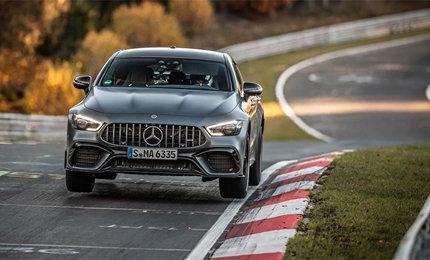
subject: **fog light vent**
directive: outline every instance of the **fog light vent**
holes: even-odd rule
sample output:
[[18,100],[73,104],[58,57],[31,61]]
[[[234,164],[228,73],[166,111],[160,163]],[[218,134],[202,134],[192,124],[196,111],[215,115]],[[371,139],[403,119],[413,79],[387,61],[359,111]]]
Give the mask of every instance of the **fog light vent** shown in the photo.
[[100,149],[92,147],[78,147],[74,154],[74,166],[83,167],[91,167],[98,163],[101,157],[101,153]]
[[231,154],[230,153],[222,152],[213,152],[215,153],[210,153],[207,157],[207,161],[212,170],[220,172],[234,172],[235,167],[235,163],[233,158]]

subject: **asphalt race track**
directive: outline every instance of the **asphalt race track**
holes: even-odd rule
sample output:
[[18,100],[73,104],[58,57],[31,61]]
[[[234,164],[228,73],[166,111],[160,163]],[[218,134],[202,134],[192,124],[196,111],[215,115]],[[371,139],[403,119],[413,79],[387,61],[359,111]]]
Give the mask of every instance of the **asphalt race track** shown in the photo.
[[63,172],[62,160],[64,144],[23,145],[1,145],[0,210],[2,221],[0,225],[0,258],[55,259],[183,259],[221,214],[229,202],[219,197],[216,183],[197,183],[194,178],[166,178],[144,178],[140,176],[121,175],[114,181],[97,181],[95,192],[88,194],[73,194],[66,190]]
[[301,118],[306,124],[320,132],[338,141],[350,141],[380,144],[387,143],[416,143],[430,141],[430,103],[426,96],[426,91],[430,84],[430,36],[427,40],[419,41],[414,43],[338,58],[315,64],[296,73],[290,77],[284,89],[284,95],[297,116]]
[[[0,151],[0,259],[185,259],[233,200],[220,198],[217,181],[202,183],[199,178],[120,175],[114,181],[96,180],[96,187],[91,194],[78,194],[68,192],[65,186],[63,167],[64,144],[15,144],[1,143]],[[406,45],[331,60],[308,67],[294,74],[285,84],[285,96],[297,115],[309,126],[333,138],[334,142],[265,142],[264,147],[264,168],[282,160],[296,159],[339,150],[426,142],[430,141],[430,103],[424,94],[430,82],[430,39]]]

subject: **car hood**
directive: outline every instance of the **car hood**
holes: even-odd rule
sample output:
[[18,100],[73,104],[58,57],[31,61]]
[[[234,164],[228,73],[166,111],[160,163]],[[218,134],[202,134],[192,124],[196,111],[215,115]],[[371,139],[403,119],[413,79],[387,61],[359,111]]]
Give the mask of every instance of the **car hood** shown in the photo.
[[172,89],[150,88],[133,88],[95,87],[85,99],[84,104],[86,108],[103,113],[110,114],[146,114],[192,116],[199,117],[216,116],[229,113],[237,106],[240,101],[237,95],[233,92],[208,91],[196,90]]

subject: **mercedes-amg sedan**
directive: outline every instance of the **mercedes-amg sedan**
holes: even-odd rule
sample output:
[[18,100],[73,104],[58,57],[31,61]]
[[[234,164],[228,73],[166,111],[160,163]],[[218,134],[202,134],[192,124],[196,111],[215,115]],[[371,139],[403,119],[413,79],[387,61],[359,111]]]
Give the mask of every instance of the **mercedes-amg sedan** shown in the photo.
[[244,81],[236,64],[228,54],[212,51],[172,47],[168,48],[143,48],[123,50],[117,52],[109,59],[93,82],[90,76],[78,76],[73,83],[74,87],[85,91],[85,97],[81,102],[70,109],[68,117],[67,140],[65,155],[65,165],[66,183],[68,190],[74,192],[92,192],[96,178],[115,179],[118,173],[134,174],[199,176],[205,181],[218,179],[221,196],[225,198],[245,198],[249,185],[258,185],[261,177],[262,141],[264,118],[260,95],[263,89],[259,84]]

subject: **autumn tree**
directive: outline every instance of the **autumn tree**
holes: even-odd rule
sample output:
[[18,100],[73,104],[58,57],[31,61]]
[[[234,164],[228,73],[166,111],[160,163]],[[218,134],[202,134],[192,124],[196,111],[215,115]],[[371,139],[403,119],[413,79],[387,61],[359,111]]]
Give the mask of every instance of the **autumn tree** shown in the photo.
[[113,14],[113,32],[121,37],[129,46],[134,47],[170,46],[171,45],[175,45],[182,46],[185,41],[182,35],[181,29],[178,22],[174,16],[166,13],[164,7],[160,4],[156,2],[144,2],[138,5],[133,4],[129,7],[124,5],[116,10]]
[[168,5],[170,13],[172,13],[178,20],[185,35],[190,37],[195,35],[204,33],[206,32],[215,26],[214,10],[212,4],[207,0],[195,0],[191,1],[175,0],[170,0]]
[[54,63],[49,60],[41,61],[36,69],[37,72],[35,78],[30,82],[25,90],[23,100],[23,112],[30,114],[61,115],[67,115],[70,108],[81,100],[84,95],[84,91],[79,91],[72,86],[72,81],[76,74],[77,69],[75,64],[64,61],[62,62]]
[[[0,110],[11,112],[23,112],[23,99],[25,95],[25,90],[29,83],[34,80],[36,72],[40,59],[35,50],[41,43],[44,32],[48,32],[51,21],[67,9],[68,0],[36,0],[32,1],[0,1],[0,23],[2,26],[2,33],[0,33]],[[59,2],[63,8],[51,7]]]
[[90,31],[82,42],[81,46],[78,51],[74,56],[72,60],[76,64],[77,64],[83,74],[89,74],[95,76],[109,58],[111,56],[117,51],[129,47],[122,38],[112,32],[111,30],[106,29],[98,33],[94,31]]
[[2,31],[0,34],[0,48],[6,48],[15,51],[20,51],[24,50],[32,52],[37,44],[39,40],[38,38],[41,32],[43,25],[44,8],[45,0],[35,0],[33,1],[0,1],[0,25],[2,25]]
[[122,5],[129,4],[136,1],[141,2],[141,0],[102,1],[84,0],[45,0],[45,2],[50,4],[52,10],[61,10],[65,7],[68,7],[67,10],[62,12],[51,20],[49,28],[43,32],[42,36],[43,40],[42,44],[37,49],[37,53],[53,60],[58,59],[65,60],[69,60],[77,50],[81,42],[86,36],[89,31],[94,31],[99,32],[111,25],[113,12]]
[[229,9],[240,13],[249,18],[259,17],[266,16],[273,14],[277,12],[283,8],[289,3],[295,0],[224,0]]

